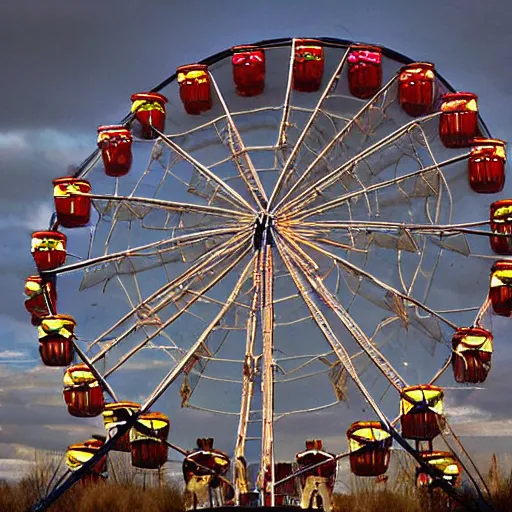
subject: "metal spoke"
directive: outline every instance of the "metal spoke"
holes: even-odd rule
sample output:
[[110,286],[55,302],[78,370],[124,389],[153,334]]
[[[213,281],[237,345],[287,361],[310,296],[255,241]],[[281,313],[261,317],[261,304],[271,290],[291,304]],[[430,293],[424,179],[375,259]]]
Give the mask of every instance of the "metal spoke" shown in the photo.
[[378,221],[361,221],[357,220],[337,221],[313,221],[307,222],[290,220],[287,223],[299,232],[302,227],[307,228],[314,228],[320,230],[348,230],[360,228],[363,230],[370,228],[373,230],[394,231],[405,230],[423,233],[424,232],[436,234],[440,233],[453,232],[473,233],[475,230],[468,229],[472,227],[490,225],[489,220],[441,225]]
[[[385,146],[394,142],[406,134],[415,129],[421,129],[420,122],[425,122],[441,115],[437,113],[421,119],[409,122],[399,129],[388,136],[381,139],[371,146],[365,149],[350,159],[304,190],[296,197],[284,203],[295,190],[298,186],[299,180],[292,186],[281,202],[280,206],[273,209],[273,213],[280,215],[286,214],[291,210],[295,209],[299,205],[304,205],[322,190],[326,189],[337,181],[341,175],[362,160],[374,154],[380,150]],[[454,163],[465,158],[457,157],[446,162]],[[437,165],[431,168],[438,167]]]
[[[457,325],[444,317],[421,302],[410,296],[403,293],[391,286],[378,279],[370,273],[342,258],[324,249],[318,245],[310,241],[304,239],[298,236],[292,237],[299,242],[307,246],[339,263],[346,268],[358,274],[367,278],[381,288],[404,300],[413,304],[427,313],[437,318],[453,329],[457,329]],[[287,237],[289,242],[291,237]]]
[[[175,248],[193,244],[215,236],[234,234],[240,232],[240,226],[231,228],[221,228],[201,231],[197,231],[191,234],[182,235],[132,248],[122,251],[84,260],[79,262],[63,266],[51,271],[43,271],[42,273],[46,275],[60,275],[100,264],[123,259],[128,257],[132,257],[140,255],[148,255],[140,252],[150,249],[159,249],[162,251],[167,251]],[[162,246],[171,246],[163,250]]]
[[[197,273],[212,269],[219,264],[218,259],[222,256],[247,242],[247,234],[242,232],[226,242],[209,251],[195,264],[179,276],[166,284],[140,303],[133,309],[126,314],[113,325],[92,342],[89,349],[103,340],[110,334],[142,309],[147,307],[151,302],[156,300],[160,297],[164,297],[165,304],[169,299],[169,294],[183,285],[186,281]],[[94,363],[119,342],[115,340],[100,351],[93,359]],[[122,335],[123,339],[136,329],[137,324],[135,324]]]
[[227,121],[230,132],[229,139],[229,148],[232,154],[232,158],[236,166],[241,177],[245,183],[259,210],[266,210],[268,201],[265,191],[245,146],[238,130],[234,122],[226,102],[212,74],[209,72],[210,78],[226,116]]
[[[374,184],[356,191],[345,194],[320,206],[315,207],[309,210],[304,210],[304,206],[310,201],[314,199],[314,197],[305,198],[297,203],[292,211],[287,208],[287,212],[282,214],[289,216],[293,216],[297,219],[304,219],[320,213],[324,213],[337,207],[352,198],[389,187],[415,177],[420,176],[429,172],[436,171],[440,169],[467,159],[469,157],[469,153],[446,160],[440,163],[436,163],[413,172],[388,180]],[[344,165],[344,170],[348,170]]]
[[75,192],[69,195],[84,196],[99,200],[106,200],[116,202],[137,203],[149,206],[158,207],[170,211],[181,213],[197,213],[222,217],[226,217],[238,220],[242,217],[251,217],[251,215],[244,210],[232,210],[206,205],[178,202],[146,197],[107,195]]
[[[235,464],[239,464],[239,460],[245,457],[245,449],[247,437],[247,431],[254,391],[255,369],[256,362],[254,353],[259,305],[261,281],[260,270],[260,251],[255,254],[253,266],[253,285],[254,289],[247,323],[246,334],[245,360],[243,365],[242,388],[241,394],[240,413],[237,436],[234,453],[235,460]],[[247,483],[243,468],[235,472],[235,489],[239,492],[241,487],[246,487]]]
[[[269,210],[273,211],[273,204],[277,198],[285,181],[289,178],[290,170],[301,147],[323,104],[332,89],[338,81],[347,60],[350,48],[348,48],[341,58],[339,63],[324,89],[319,99],[317,104],[297,140],[281,171],[269,201]],[[292,46],[292,53],[291,68],[293,68],[293,63],[295,52]],[[280,144],[284,135],[284,131],[280,136]],[[289,94],[288,97],[288,104],[289,102]]]
[[[347,135],[352,126],[356,124],[360,117],[370,109],[375,101],[391,87],[396,80],[396,75],[372,98],[360,109],[358,113],[348,121],[345,125],[320,152],[311,164],[305,169],[303,173],[283,197],[270,211],[274,214],[279,211],[280,207],[285,204],[290,196],[302,182],[306,179],[309,174],[335,145],[341,143],[345,135]],[[314,111],[315,115],[320,109],[323,102],[330,91],[330,87],[327,87],[324,92],[325,96],[322,96],[321,100]],[[342,66],[345,62],[348,53],[348,49],[339,65]],[[271,197],[272,204],[277,197],[278,191]],[[333,75],[332,82],[331,86],[336,82],[336,75]],[[341,67],[338,74],[341,73]]]
[[[247,248],[229,265],[225,269],[221,271],[206,285],[200,290],[198,294],[192,297],[188,303],[174,314],[145,339],[135,347],[120,358],[121,359],[105,373],[105,378],[113,373],[152,340],[167,328],[194,304],[200,297],[214,286],[220,281],[240,263],[249,253],[250,249]],[[123,335],[115,340],[116,342],[105,348],[103,355],[127,336]],[[164,306],[160,305],[155,309],[155,313]],[[236,248],[231,251],[236,254]]]
[[278,234],[276,238],[282,243],[282,251],[287,254],[297,267],[301,269],[308,284],[330,307],[360,347],[368,356],[391,384],[399,391],[407,386],[405,379],[396,371],[370,340],[340,303],[335,296],[331,294],[317,275],[313,275],[306,265],[296,256],[295,249],[296,245],[286,236]]
[[152,128],[166,145],[194,167],[194,168],[208,180],[215,182],[231,198],[245,209],[250,212],[256,213],[256,211],[246,200],[219,177],[199,162],[191,155],[163,133],[155,128]]
[[271,241],[265,238],[264,244],[260,252],[260,264],[259,273],[261,281],[260,293],[263,350],[262,355],[262,394],[263,398],[262,413],[262,445],[261,449],[260,480],[263,484],[264,495],[270,494],[270,506],[275,506],[274,484],[275,480],[274,461],[274,364],[273,356],[274,348],[274,324],[273,291],[274,280],[273,271],[273,259]]
[[293,79],[293,70],[295,57],[296,39],[294,38],[290,47],[290,53],[288,69],[287,85],[285,95],[284,103],[282,108],[283,110],[282,118],[280,123],[278,137],[276,143],[276,148],[283,148],[286,144],[286,132],[290,111],[290,102]]

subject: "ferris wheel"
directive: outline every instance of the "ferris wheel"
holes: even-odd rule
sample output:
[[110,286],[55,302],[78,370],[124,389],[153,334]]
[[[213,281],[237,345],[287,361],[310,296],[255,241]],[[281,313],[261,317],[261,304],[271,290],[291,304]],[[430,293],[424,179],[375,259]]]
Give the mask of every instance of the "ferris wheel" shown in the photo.
[[[480,493],[485,485],[451,427],[443,406],[445,392],[455,397],[485,380],[492,364],[492,313],[509,317],[512,309],[512,262],[498,255],[511,255],[512,200],[494,200],[505,184],[505,142],[492,138],[479,116],[476,94],[454,91],[429,62],[416,62],[384,47],[325,38],[275,40],[232,48],[197,63],[183,66],[153,90],[132,95],[132,111],[119,125],[98,127],[98,148],[73,175],[53,181],[56,213],[48,230],[33,233],[32,252],[39,273],[26,279],[26,306],[39,333],[40,354],[44,365],[64,367],[64,400],[72,416],[105,418],[106,442],[97,439],[68,447],[69,477],[37,506],[45,506],[83,476],[97,480],[109,449],[130,452],[134,467],[159,469],[167,460],[169,441],[217,430],[234,469],[231,480],[237,505],[252,486],[270,507],[283,503],[276,490],[296,469],[286,464],[307,437],[333,439],[346,431],[349,444],[345,452],[353,475],[377,478],[388,470],[392,444],[410,454],[419,466],[420,482],[436,482],[450,493],[457,494],[457,482],[466,477]],[[258,463],[258,477],[249,487],[238,462]],[[321,451],[317,440],[308,448]]]

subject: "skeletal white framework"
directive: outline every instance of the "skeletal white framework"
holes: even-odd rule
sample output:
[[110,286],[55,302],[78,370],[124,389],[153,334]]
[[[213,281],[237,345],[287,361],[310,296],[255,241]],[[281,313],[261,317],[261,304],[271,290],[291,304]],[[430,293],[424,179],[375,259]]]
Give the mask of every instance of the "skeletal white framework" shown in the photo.
[[[131,174],[120,178],[105,178],[99,152],[76,174],[91,181],[96,220],[89,234],[70,237],[69,251],[81,258],[49,273],[59,276],[59,291],[76,299],[63,302],[77,320],[78,353],[91,366],[114,401],[120,399],[113,389],[131,374],[130,364],[153,365],[156,382],[147,390],[143,412],[160,399],[170,385],[178,381],[182,407],[233,418],[237,422],[234,458],[245,456],[248,442],[260,444],[260,487],[267,469],[273,490],[277,423],[345,405],[359,392],[381,422],[395,425],[389,404],[398,409],[399,392],[405,385],[435,383],[448,376],[452,334],[457,327],[488,322],[487,282],[480,277],[488,272],[487,199],[470,191],[465,174],[469,150],[446,149],[438,138],[438,111],[413,120],[399,107],[397,71],[408,59],[383,51],[384,86],[368,101],[351,97],[346,83],[349,42],[324,40],[326,71],[319,93],[298,93],[291,88],[295,39],[259,45],[267,51],[267,85],[261,97],[241,98],[234,93],[229,53],[210,60],[209,73],[212,84],[213,109],[199,116],[186,116],[180,103],[176,81],[171,77],[159,91],[168,97],[166,132],[153,141],[136,140]],[[444,434],[463,463],[471,463],[447,424]],[[449,85],[437,76],[435,105]],[[218,396],[237,396],[230,403]],[[307,395],[318,385],[318,397]]]

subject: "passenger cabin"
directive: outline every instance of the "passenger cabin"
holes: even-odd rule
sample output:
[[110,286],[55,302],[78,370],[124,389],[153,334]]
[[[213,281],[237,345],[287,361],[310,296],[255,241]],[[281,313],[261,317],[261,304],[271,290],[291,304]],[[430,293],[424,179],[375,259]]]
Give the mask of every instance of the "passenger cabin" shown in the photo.
[[232,60],[233,78],[237,94],[243,97],[250,97],[259,95],[264,92],[266,68],[265,51],[251,46],[235,46],[233,50]]
[[75,228],[82,227],[88,224],[90,220],[91,210],[91,198],[85,195],[76,195],[79,194],[89,194],[91,191],[91,186],[88,181],[71,177],[64,177],[53,180],[54,192],[54,201],[58,224],[63,227],[68,228]]
[[402,435],[404,438],[419,441],[430,441],[435,438],[439,434],[444,423],[443,414],[443,402],[444,394],[442,388],[432,385],[418,385],[403,388],[401,393],[400,412]]
[[144,139],[149,140],[157,138],[157,133],[152,129],[154,128],[161,132],[165,131],[165,123],[167,98],[161,94],[154,92],[144,92],[131,95],[132,106],[131,110],[142,129],[141,136]]
[[435,87],[435,69],[434,64],[425,62],[416,62],[403,66],[399,72],[399,81],[398,92],[399,102],[402,108],[409,116],[414,117],[424,116],[431,110],[434,101]]
[[76,324],[74,318],[68,315],[61,315],[57,314],[42,318],[38,327],[39,345],[39,349],[43,364],[50,366],[64,367],[70,365],[73,359],[74,353],[74,347],[72,341]]
[[102,159],[106,176],[114,177],[120,177],[128,174],[131,168],[133,158],[132,155],[132,148],[133,138],[130,130],[121,125],[104,125],[97,128],[98,133],[97,144],[101,151]]
[[448,148],[453,148],[470,147],[473,143],[474,139],[479,135],[478,126],[478,112],[477,95],[467,92],[456,92],[442,94],[441,113],[439,127],[439,133],[442,143]]
[[381,50],[379,47],[367,45],[351,45],[348,57],[348,78],[349,90],[352,95],[360,99],[368,99],[374,96],[382,87],[382,77]]
[[86,364],[80,364],[69,367],[66,371],[63,378],[64,388],[63,392],[64,400],[68,408],[69,414],[76,417],[95,417],[101,414],[104,408],[104,402],[103,391],[98,381]]
[[211,109],[212,107],[211,81],[207,66],[202,64],[191,64],[182,66],[176,69],[180,95],[185,111],[190,115],[199,115]]
[[455,380],[459,383],[480,383],[485,381],[489,372],[491,365],[491,360],[493,349],[493,335],[488,331],[479,327],[469,327],[465,328],[458,328],[454,334],[452,340],[453,355],[452,356],[452,367]]
[[167,461],[168,455],[168,447],[166,443],[170,428],[170,423],[168,417],[162,413],[154,412],[147,412],[138,417],[138,421],[130,431],[131,460],[134,467],[146,469],[157,469],[164,465]]
[[36,266],[39,271],[46,271],[53,270],[63,265],[66,260],[66,249],[67,239],[66,235],[57,231],[39,231],[32,234],[31,250]]
[[380,423],[375,421],[359,421],[352,424],[347,432],[350,454],[350,465],[352,473],[357,476],[368,477],[376,477],[385,473],[388,469],[392,439],[389,433],[383,429]]

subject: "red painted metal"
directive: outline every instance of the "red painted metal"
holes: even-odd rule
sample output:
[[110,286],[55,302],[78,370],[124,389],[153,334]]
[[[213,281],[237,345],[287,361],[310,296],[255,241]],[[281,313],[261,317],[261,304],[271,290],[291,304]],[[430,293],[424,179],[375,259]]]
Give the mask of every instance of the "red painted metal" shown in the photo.
[[367,99],[372,97],[379,91],[382,86],[381,48],[367,45],[351,45],[348,57],[348,80],[350,93],[354,96],[361,99]]
[[478,135],[478,118],[477,95],[469,92],[458,92],[454,93],[447,93],[442,95],[441,113],[439,127],[439,132],[441,140],[446,147],[451,148],[458,148],[471,146],[474,140]]
[[162,132],[165,130],[165,122],[166,112],[165,105],[167,102],[167,98],[161,94],[153,92],[143,92],[131,95],[132,107],[132,112],[134,112],[137,120],[142,125],[142,138],[151,140],[156,138],[157,136],[152,127]]
[[[32,324],[36,326],[40,324],[42,318],[51,314],[51,312],[56,310],[56,304],[57,298],[55,282],[53,281],[48,281],[44,282],[42,278],[38,275],[30,275],[25,282],[25,294],[27,298],[24,303],[27,310],[32,316]],[[48,298],[52,311],[49,310],[43,293],[43,288],[46,288]]]
[[191,64],[178,67],[176,71],[178,78],[178,82],[180,90],[180,97],[183,103],[186,112],[191,115],[199,115],[211,109],[212,107],[211,82],[207,66],[200,64]]
[[132,163],[132,148],[133,138],[130,130],[121,125],[107,125],[98,127],[98,137],[97,142],[98,146],[101,150],[102,158],[106,175],[112,177],[120,177],[126,175],[130,170]]
[[496,261],[492,267],[490,284],[489,297],[494,313],[498,315],[507,317],[511,316],[512,310],[512,261]]
[[492,353],[492,343],[493,337],[491,333],[483,328],[475,327],[469,327],[465,328],[458,328],[452,338],[452,346],[454,351],[452,357],[452,368],[456,382],[463,383],[480,383],[485,381],[490,370]]
[[265,83],[266,64],[265,57],[265,53],[263,49],[257,49],[251,46],[238,46],[233,48],[234,53],[232,57],[233,78],[238,96],[250,97],[259,95],[264,91]]
[[375,439],[373,440],[357,435],[357,431],[361,431],[361,429],[370,429],[376,432],[383,432],[380,422],[370,421],[361,421],[353,423],[347,432],[348,439],[356,442],[363,446],[360,448],[350,453],[350,465],[352,473],[357,476],[372,477],[376,477],[385,473],[388,469],[390,457],[390,451],[392,443],[392,438],[388,435],[384,438],[380,440]]
[[502,235],[510,235],[508,236],[490,236],[490,245],[492,250],[498,254],[508,255],[512,254],[512,199],[504,199],[506,200],[497,201],[491,204],[490,209],[490,226],[492,232]]
[[433,105],[435,88],[435,71],[434,64],[425,62],[415,62],[402,67],[399,73],[399,101],[401,106],[406,113],[413,117],[418,117],[427,114]]
[[319,90],[323,78],[325,61],[324,50],[319,41],[308,39],[301,39],[296,41],[293,68],[293,90],[300,92],[314,92]]
[[91,198],[84,196],[73,195],[73,191],[86,194],[91,192],[91,186],[88,181],[71,177],[64,177],[53,180],[54,190],[54,200],[58,224],[66,228],[70,228],[83,227],[89,223],[91,210]]
[[32,252],[35,263],[39,271],[52,270],[64,264],[66,259],[66,249],[67,237],[62,233],[55,231],[39,231],[32,234]]

